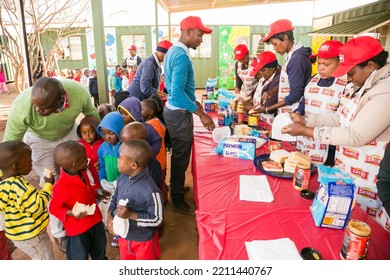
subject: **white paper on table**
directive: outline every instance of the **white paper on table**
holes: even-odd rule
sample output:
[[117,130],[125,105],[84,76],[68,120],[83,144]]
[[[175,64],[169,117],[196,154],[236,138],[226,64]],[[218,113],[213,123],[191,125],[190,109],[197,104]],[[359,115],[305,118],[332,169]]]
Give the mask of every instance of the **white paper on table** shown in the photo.
[[263,202],[271,202],[275,199],[270,188],[268,180],[265,175],[240,175],[240,200],[250,201]]
[[293,123],[289,114],[290,113],[280,113],[275,117],[273,122],[272,125],[272,138],[275,139],[285,141],[296,141],[296,137],[288,134],[282,134],[281,131],[282,127],[286,126],[289,124]]
[[269,240],[256,240],[249,242],[245,242],[245,244],[249,260],[303,260],[299,253],[297,248],[296,248],[295,244],[291,239],[287,238],[279,238],[281,239]]

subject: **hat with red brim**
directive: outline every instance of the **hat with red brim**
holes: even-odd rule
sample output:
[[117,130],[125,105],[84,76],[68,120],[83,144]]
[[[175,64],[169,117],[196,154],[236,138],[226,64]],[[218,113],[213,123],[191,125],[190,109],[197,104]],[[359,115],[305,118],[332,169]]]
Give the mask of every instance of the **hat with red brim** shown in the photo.
[[266,51],[259,54],[256,60],[257,61],[253,69],[250,74],[251,76],[255,76],[258,72],[260,70],[266,66],[266,65],[276,61],[277,60],[276,56],[273,52],[269,51]]
[[353,67],[374,57],[383,51],[383,48],[379,40],[369,36],[361,36],[350,40],[340,47],[339,64],[338,68],[330,76],[336,77],[340,77],[348,73]]
[[181,31],[193,28],[197,28],[201,30],[205,33],[208,34],[212,33],[212,29],[208,28],[204,26],[200,17],[194,16],[188,16],[181,21],[180,26]]
[[285,32],[287,31],[294,30],[294,27],[293,29],[291,21],[285,19],[280,19],[282,20],[278,20],[272,23],[271,22],[269,34],[262,40],[262,42],[266,42],[273,36],[279,33]]

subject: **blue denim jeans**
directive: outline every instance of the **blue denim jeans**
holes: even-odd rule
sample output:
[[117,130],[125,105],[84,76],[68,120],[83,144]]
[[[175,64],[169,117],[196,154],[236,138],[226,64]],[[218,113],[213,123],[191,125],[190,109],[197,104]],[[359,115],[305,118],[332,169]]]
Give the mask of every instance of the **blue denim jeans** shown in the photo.
[[174,205],[176,205],[184,201],[184,195],[185,173],[188,167],[192,149],[193,139],[193,115],[189,111],[183,110],[171,110],[165,107],[163,112],[166,126],[170,136],[172,148],[171,163],[170,190],[171,198]]
[[88,260],[89,256],[90,256],[92,260],[103,260],[107,259],[106,254],[106,237],[103,222],[100,222],[95,225],[85,232],[75,236],[67,237],[66,251],[67,259],[70,260]]

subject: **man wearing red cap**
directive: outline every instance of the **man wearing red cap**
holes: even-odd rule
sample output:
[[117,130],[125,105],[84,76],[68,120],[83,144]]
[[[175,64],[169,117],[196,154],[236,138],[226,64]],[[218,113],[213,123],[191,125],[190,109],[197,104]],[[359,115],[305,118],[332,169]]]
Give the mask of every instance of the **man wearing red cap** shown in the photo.
[[338,145],[335,155],[335,165],[353,176],[357,191],[356,203],[386,229],[390,232],[390,219],[388,213],[382,208],[382,204],[378,197],[376,182],[380,163],[384,155],[385,148],[390,140],[390,65],[387,61],[389,52],[384,51],[379,40],[368,36],[362,36],[350,40],[340,47],[340,63],[337,69],[333,72],[331,76],[339,77],[347,74],[349,82],[341,99],[339,107],[335,114],[310,114],[308,118],[302,116],[293,123],[282,129],[282,133],[288,133],[294,136],[300,135],[312,138],[323,144],[332,145]]
[[164,40],[159,42],[155,52],[149,56],[140,64],[133,80],[127,90],[130,96],[133,96],[137,98],[141,101],[148,98],[153,95],[157,94],[161,97],[165,97],[165,93],[159,91],[159,87],[162,70],[161,66],[168,49],[173,45],[169,40]]
[[195,16],[189,16],[181,21],[180,25],[181,31],[178,43],[171,47],[166,54],[164,61],[164,71],[166,88],[168,92],[168,99],[163,113],[167,128],[170,136],[172,148],[171,165],[170,190],[171,198],[175,211],[179,213],[194,216],[194,208],[189,205],[184,199],[184,193],[185,173],[188,167],[191,154],[193,139],[193,113],[199,116],[200,120],[205,127],[210,131],[214,129],[215,125],[211,117],[203,111],[200,104],[196,101],[195,90],[195,81],[193,64],[189,52],[189,48],[196,49],[202,42],[202,38],[203,34],[210,34],[213,30],[204,26],[200,18]]
[[125,59],[122,64],[122,67],[125,68],[130,68],[134,65],[135,65],[139,66],[142,61],[142,59],[138,54],[137,56],[136,50],[137,52],[137,48],[135,45],[131,45],[128,50],[129,50],[130,54],[130,56]]
[[[282,67],[279,86],[278,98],[279,102],[267,109],[269,110],[278,109],[279,113],[296,111],[298,104],[304,93],[304,89],[307,81],[310,77],[312,68],[309,57],[311,54],[311,49],[303,47],[300,42],[294,42],[293,28],[291,21],[284,19],[275,21],[271,24],[269,33],[262,41],[273,45],[274,50],[281,55],[286,54],[285,62]],[[266,109],[263,105],[254,109],[255,113],[263,113]]]
[[[317,54],[311,56],[311,58],[317,58],[318,74],[314,75],[308,83],[305,88],[304,98],[301,101],[298,107],[298,111],[300,115],[319,114],[327,114],[334,113],[338,107],[347,82],[346,76],[335,78],[330,75],[335,71],[339,64],[339,49],[344,44],[336,40],[328,40],[320,46]],[[332,166],[334,165],[334,160],[335,146],[325,145],[306,137],[299,137],[297,139],[297,148],[311,157],[312,162],[315,164],[324,164]]]
[[236,60],[235,67],[235,76],[236,82],[235,93],[239,95],[239,102],[248,101],[252,100],[252,94],[258,83],[258,79],[254,79],[250,74],[253,69],[252,62],[253,64],[254,59],[250,57],[249,50],[245,44],[238,44],[234,49],[234,59]]

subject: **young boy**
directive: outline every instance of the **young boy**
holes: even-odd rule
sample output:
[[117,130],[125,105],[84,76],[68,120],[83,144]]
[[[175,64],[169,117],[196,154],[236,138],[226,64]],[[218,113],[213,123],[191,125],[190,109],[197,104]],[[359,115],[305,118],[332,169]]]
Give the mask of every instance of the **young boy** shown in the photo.
[[114,87],[115,93],[121,91],[122,89],[122,69],[120,65],[116,65],[114,79]]
[[88,168],[93,178],[93,184],[95,189],[100,189],[100,182],[98,173],[99,169],[98,154],[98,150],[104,141],[97,132],[97,127],[100,122],[96,117],[92,116],[86,116],[81,120],[79,125],[76,130],[78,135],[82,139],[78,140],[85,148],[87,157],[90,161],[89,162]]
[[129,74],[128,70],[122,70],[122,89],[123,91],[127,91],[128,88],[130,84],[129,83]]
[[[121,144],[120,139],[120,133],[124,126],[123,120],[121,115],[117,112],[109,112],[103,119],[97,129],[98,133],[103,138],[105,142],[101,145],[98,151],[99,165],[100,169],[98,173],[100,182],[102,182],[102,180],[106,180],[111,185],[114,190],[115,186],[115,182],[119,174],[117,163],[118,163],[119,153],[119,148]],[[107,212],[109,204],[102,202],[98,204],[102,212]],[[111,243],[112,247],[118,247],[117,241],[118,237],[114,236]],[[106,217],[104,217],[103,221],[106,222]]]
[[75,75],[73,79],[75,81],[80,83],[81,81],[82,72],[81,69],[76,69],[75,71]]
[[[94,260],[102,260],[106,259],[106,239],[104,227],[102,221],[102,215],[96,204],[96,199],[103,199],[107,194],[98,195],[96,191],[91,185],[89,178],[86,171],[88,166],[88,159],[83,145],[76,141],[68,141],[62,143],[57,146],[54,152],[55,161],[61,168],[60,175],[54,186],[53,197],[50,204],[49,209],[52,214],[62,221],[67,233],[66,254],[68,260],[88,260],[89,257]],[[92,213],[88,213],[86,210],[75,214],[72,210],[77,202],[92,207]]]
[[102,103],[104,104],[100,104],[97,108],[99,115],[101,119],[102,120],[108,113],[113,112],[116,110],[114,106],[110,104],[106,103]]
[[[129,219],[130,228],[125,239],[121,238],[119,240],[120,260],[154,260],[159,258],[160,254],[160,246],[157,231],[157,227],[163,222],[163,204],[161,192],[157,187],[148,173],[147,166],[152,156],[150,145],[144,140],[128,140],[121,145],[118,163],[118,167],[121,173],[118,179],[118,183],[107,213],[109,229],[113,234],[113,222],[114,214],[124,219]],[[122,206],[118,205],[119,199],[128,199],[127,206]]]
[[166,129],[165,125],[156,117],[158,110],[158,104],[155,100],[148,98],[150,99],[145,99],[141,102],[142,110],[142,116],[145,120],[145,123],[152,125],[153,127],[160,136],[162,140],[160,151],[157,153],[156,158],[159,162],[161,166],[161,175],[162,177],[161,188],[165,203],[167,200],[167,191],[165,181],[166,176],[167,160],[166,155],[167,155],[165,143],[164,138],[165,140]]
[[94,70],[92,70],[92,76],[89,80],[89,91],[91,96],[93,97],[94,101],[94,106],[97,108],[99,106],[99,102],[98,85],[97,76],[97,72],[94,68]]
[[[142,117],[142,109],[140,100],[135,97],[131,96],[120,103],[118,107],[118,111],[122,116],[125,125],[131,122],[136,121],[144,123],[144,119]],[[145,124],[147,131],[147,140],[151,146],[153,156],[156,156],[160,150],[162,142],[162,139],[151,125]]]
[[[144,124],[139,122],[132,122],[126,125],[125,125],[120,134],[120,139],[122,143],[128,140],[132,140],[136,139],[145,140],[146,142],[147,136],[147,132]],[[162,177],[161,166],[160,164],[155,157],[152,156],[152,157],[148,165],[149,174],[152,178],[156,184],[159,189],[162,190]]]
[[18,141],[9,141],[0,143],[0,168],[3,173],[0,184],[0,212],[4,212],[5,224],[5,233],[7,238],[13,241],[16,246],[23,251],[34,260],[49,260],[54,259],[54,255],[51,241],[47,232],[47,228],[49,221],[49,214],[47,206],[51,198],[54,178],[51,174],[44,178],[45,184],[39,191],[26,180],[23,176],[29,174],[32,169],[31,148],[25,143]]

